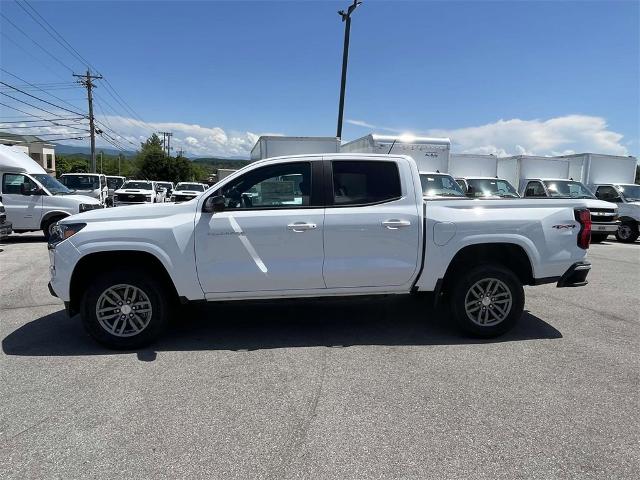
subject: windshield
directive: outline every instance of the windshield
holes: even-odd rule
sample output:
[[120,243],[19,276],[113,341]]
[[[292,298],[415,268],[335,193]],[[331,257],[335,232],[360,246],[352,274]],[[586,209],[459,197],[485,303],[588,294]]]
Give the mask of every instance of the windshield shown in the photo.
[[125,189],[133,189],[152,190],[152,187],[151,182],[139,181],[128,181],[123,184],[122,188]]
[[557,198],[586,198],[590,199],[597,198],[580,182],[565,180],[554,180],[550,181],[543,181],[549,192],[550,197]]
[[496,196],[514,198],[520,197],[519,196],[513,186],[505,180],[497,179],[467,179],[468,186],[467,195],[473,197],[481,197]]
[[463,197],[464,195],[459,185],[451,176],[442,174],[420,174],[420,178],[423,194],[423,196],[442,196]]
[[202,192],[206,191],[203,185],[195,183],[180,183],[176,186],[176,190],[189,190]]
[[65,194],[71,194],[72,192],[68,188],[53,177],[47,174],[32,174],[32,176],[40,182],[52,195]]
[[100,188],[99,176],[95,175],[64,175],[60,177],[60,182],[70,189],[75,190],[94,190]]
[[109,189],[118,189],[123,185],[124,181],[124,179],[115,177],[107,177],[107,185]]
[[624,197],[627,201],[640,201],[640,185],[619,185],[618,188],[621,192]]

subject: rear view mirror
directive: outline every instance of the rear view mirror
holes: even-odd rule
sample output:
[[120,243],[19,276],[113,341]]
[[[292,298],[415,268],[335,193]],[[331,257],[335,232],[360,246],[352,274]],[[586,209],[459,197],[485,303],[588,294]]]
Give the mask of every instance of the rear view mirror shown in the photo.
[[214,195],[216,196],[211,196],[206,199],[203,207],[203,211],[207,213],[213,213],[223,211],[225,208],[225,197],[221,195]]

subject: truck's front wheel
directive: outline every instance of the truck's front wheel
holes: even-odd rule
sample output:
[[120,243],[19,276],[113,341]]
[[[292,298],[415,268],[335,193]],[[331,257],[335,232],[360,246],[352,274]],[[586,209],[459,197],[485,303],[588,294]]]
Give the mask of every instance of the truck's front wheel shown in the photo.
[[461,275],[459,279],[453,284],[451,295],[451,311],[458,326],[467,333],[481,337],[494,337],[510,330],[522,315],[524,304],[524,291],[521,283],[517,276],[509,270],[500,266],[480,265]]
[[130,349],[142,347],[151,343],[164,331],[168,322],[169,307],[165,289],[161,282],[139,269],[122,269],[118,271],[111,271],[100,274],[87,288],[83,297],[80,311],[83,324],[88,333],[100,343],[110,348],[121,349]]
[[623,222],[619,227],[615,234],[616,238],[619,242],[628,243],[633,243],[637,240],[640,235],[638,223],[634,222]]

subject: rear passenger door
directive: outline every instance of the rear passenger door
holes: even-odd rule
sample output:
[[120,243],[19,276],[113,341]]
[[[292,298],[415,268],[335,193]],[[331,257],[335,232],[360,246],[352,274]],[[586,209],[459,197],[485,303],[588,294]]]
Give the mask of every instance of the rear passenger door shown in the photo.
[[343,157],[326,157],[324,164],[325,172],[325,199],[324,248],[325,254],[323,274],[327,288],[364,287],[390,287],[406,285],[412,281],[420,260],[419,256],[421,220],[419,209],[423,204],[417,205],[410,168],[399,168],[398,162],[387,159],[353,160]]

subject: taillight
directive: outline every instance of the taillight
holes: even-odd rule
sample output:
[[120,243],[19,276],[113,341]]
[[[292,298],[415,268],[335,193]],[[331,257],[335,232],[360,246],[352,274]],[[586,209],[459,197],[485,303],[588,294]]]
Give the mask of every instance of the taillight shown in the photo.
[[580,230],[578,234],[577,240],[577,244],[580,248],[584,249],[588,249],[590,244],[591,236],[591,230],[592,226],[591,217],[589,210],[585,208],[575,209],[574,212],[576,221],[578,221],[580,225]]

